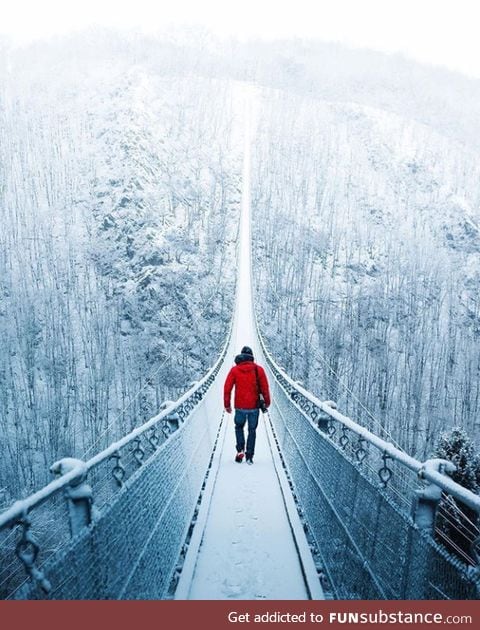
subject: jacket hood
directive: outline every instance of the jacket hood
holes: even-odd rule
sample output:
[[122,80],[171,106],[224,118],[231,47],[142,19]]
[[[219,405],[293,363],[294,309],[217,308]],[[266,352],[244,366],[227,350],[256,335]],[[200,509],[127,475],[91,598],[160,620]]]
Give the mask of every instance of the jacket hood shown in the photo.
[[251,361],[246,361],[241,363],[237,364],[236,369],[243,373],[244,374],[251,373],[255,372],[255,368],[256,368],[255,364]]

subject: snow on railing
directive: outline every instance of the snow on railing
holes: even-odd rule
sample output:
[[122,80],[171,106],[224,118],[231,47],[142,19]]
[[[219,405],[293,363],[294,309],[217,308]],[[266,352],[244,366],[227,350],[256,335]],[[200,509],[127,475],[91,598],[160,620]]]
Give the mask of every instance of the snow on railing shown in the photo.
[[[152,418],[86,461],[70,458],[65,458],[53,464],[49,470],[58,477],[35,493],[14,503],[0,515],[0,531],[4,536],[0,543],[0,556],[3,566],[0,570],[0,598],[10,597],[25,581],[19,570],[22,566],[26,572],[47,594],[52,586],[39,567],[53,554],[57,553],[68,541],[69,537],[74,537],[93,521],[99,513],[98,506],[107,505],[115,494],[114,488],[120,489],[134,473],[164,450],[173,436],[185,428],[187,419],[201,401],[213,383],[222,365],[230,342],[231,328],[218,360],[201,380],[192,384],[186,392],[175,402],[167,401],[163,410]],[[67,501],[69,536],[65,529],[63,511],[57,497],[62,496],[62,491]],[[33,524],[32,518],[38,511],[40,515]],[[90,482],[96,490],[93,497]],[[13,528],[14,532],[6,533],[7,528]],[[37,532],[33,534],[36,525]]]
[[[331,425],[328,420],[334,420],[346,429],[356,434],[364,442],[372,445],[388,458],[396,461],[416,473],[419,478],[430,482],[440,488],[480,514],[480,496],[462,486],[445,474],[447,472],[453,472],[457,469],[451,461],[440,459],[432,459],[422,462],[412,457],[392,444],[379,437],[353,420],[338,411],[334,402],[330,401],[321,401],[300,384],[289,377],[286,373],[275,361],[267,349],[261,336],[259,335],[260,342],[265,356],[276,377],[289,391],[294,402],[320,427],[325,428],[328,435],[332,433]],[[340,445],[343,439],[340,437]]]
[[[271,414],[279,448],[292,481],[292,489],[323,563],[335,596],[342,598],[465,598],[478,597],[480,590],[478,563],[480,540],[476,518],[468,517],[465,506],[480,515],[480,497],[452,480],[447,474],[456,469],[448,460],[434,459],[421,462],[340,412],[333,401],[321,401],[292,378],[276,363],[258,331],[261,349],[272,379],[273,403]],[[453,509],[447,502],[453,502],[457,519],[452,517]]]
[[[20,519],[25,517],[32,509],[42,504],[54,494],[69,487],[85,477],[88,472],[107,460],[113,458],[117,460],[117,467],[119,463],[118,454],[120,450],[144,437],[146,432],[150,429],[154,429],[147,438],[149,442],[158,438],[158,424],[163,423],[162,435],[169,434],[170,430],[167,426],[172,424],[172,418],[180,416],[180,425],[203,397],[205,392],[211,384],[222,362],[226,352],[227,344],[217,362],[201,380],[192,386],[176,401],[172,402],[161,412],[128,434],[85,462],[72,458],[66,458],[54,463],[50,469],[52,473],[60,472],[61,476],[25,499],[16,501],[12,506],[0,515],[0,530],[13,524]],[[124,479],[116,479],[119,485],[123,484]],[[138,455],[139,451],[133,450],[132,452]],[[67,464],[69,468],[66,473]]]
[[[221,353],[214,365],[200,381],[191,384],[188,390],[176,401],[163,402],[164,409],[148,421],[86,461],[69,458],[65,458],[54,463],[49,470],[59,477],[25,499],[16,501],[0,515],[0,569],[0,599],[15,597],[18,592],[25,587],[29,577],[48,595],[53,587],[40,568],[57,554],[99,515],[98,506],[107,506],[113,495],[108,485],[112,481],[117,490],[122,488],[134,473],[168,448],[171,437],[179,435],[189,423],[184,422],[201,402],[212,385],[223,363],[232,337],[233,323],[232,319]],[[30,531],[35,528],[30,515],[34,511],[41,512],[39,530],[41,540]],[[182,538],[183,547],[188,537],[189,516],[187,530],[182,534],[177,517],[175,537]],[[194,518],[197,500],[201,500],[203,475],[200,479],[199,492],[193,493]],[[68,514],[68,532],[65,527],[65,520],[63,512],[61,490],[65,496]],[[239,226],[235,239],[235,258],[238,264],[240,253]],[[191,458],[198,458],[191,468],[198,467],[199,454],[203,450],[197,448]],[[208,462],[211,454],[205,451],[201,459]],[[238,300],[238,291],[236,287],[234,314]],[[95,481],[94,497],[89,483]],[[174,492],[179,493],[180,484],[176,483]],[[188,471],[182,471],[182,480],[187,476]],[[102,598],[101,593],[95,593],[94,598]],[[208,422],[216,424],[216,418],[211,418]],[[211,444],[213,449],[218,433]],[[206,432],[211,432],[213,426],[209,426]],[[151,582],[161,581],[155,577]],[[178,552],[172,559],[177,560]],[[108,467],[106,474],[102,469]]]

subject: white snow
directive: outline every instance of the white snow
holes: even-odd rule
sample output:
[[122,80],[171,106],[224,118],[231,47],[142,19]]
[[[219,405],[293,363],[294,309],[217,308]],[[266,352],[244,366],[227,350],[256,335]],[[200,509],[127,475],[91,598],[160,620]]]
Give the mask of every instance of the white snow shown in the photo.
[[[303,575],[302,568],[272,454],[272,447],[265,426],[268,419],[260,414],[254,462],[253,466],[235,463],[235,439],[233,415],[225,414],[223,435],[220,441],[218,458],[213,467],[197,521],[197,545],[192,538],[176,597],[191,599],[308,599],[309,595]],[[250,345],[257,354],[259,349],[254,326],[251,299],[250,268],[250,217],[249,213],[250,179],[249,131],[246,135],[242,201],[242,216],[239,247],[239,268],[236,312],[231,347],[226,357],[237,355],[243,345]],[[201,543],[198,528],[204,527]]]
[[233,462],[235,440],[232,420],[229,416],[221,458],[204,533],[188,598],[193,599],[308,599],[307,591],[274,465],[262,417],[260,420],[254,466]]

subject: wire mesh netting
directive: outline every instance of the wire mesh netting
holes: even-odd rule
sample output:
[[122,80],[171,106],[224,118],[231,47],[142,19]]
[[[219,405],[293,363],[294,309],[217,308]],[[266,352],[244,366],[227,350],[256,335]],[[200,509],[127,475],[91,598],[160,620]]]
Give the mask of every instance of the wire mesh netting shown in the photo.
[[[118,454],[120,458],[106,459],[90,471],[87,482],[92,486],[96,512],[91,524],[71,538],[65,499],[62,492],[53,495],[29,516],[30,528],[39,552],[34,564],[51,586],[46,592],[42,579],[28,577],[15,551],[22,532],[22,525],[15,525],[13,530],[3,529],[0,544],[3,566],[1,576],[3,580],[1,593],[3,599],[159,599],[169,597],[175,580],[177,565],[181,564],[183,548],[198,502],[220,424],[217,400],[219,396],[216,385],[212,387],[216,373],[205,382],[203,387],[178,407],[179,426],[168,437],[152,443],[150,432],[126,445]],[[123,470],[120,483],[111,472],[120,462]],[[212,396],[203,396],[209,388],[215,390]]]
[[[27,527],[22,519],[0,532],[0,593],[3,599],[159,599],[171,596],[201,494],[220,423],[217,400],[221,400],[219,364],[212,374],[189,396],[175,407],[175,414],[158,422],[89,469],[88,483],[92,486],[96,510],[92,524],[71,537],[64,493],[59,491],[34,509]],[[322,569],[328,579],[333,597],[344,599],[478,599],[480,583],[477,567],[462,561],[415,524],[411,515],[412,503],[420,486],[416,473],[340,423],[326,417],[270,365],[274,405],[271,415],[275,434],[297,501],[305,518],[308,535],[322,556]],[[437,539],[459,521],[458,507],[445,496],[437,514]],[[28,577],[15,547],[29,529],[39,546],[23,547],[34,559],[34,579]],[[461,531],[467,533],[467,542],[472,543],[478,535],[477,525],[461,516]]]
[[272,373],[271,378],[275,404],[271,417],[278,442],[309,530],[322,557],[324,570],[329,580],[333,597],[344,599],[477,599],[480,592],[480,581],[477,569],[463,563],[414,524],[411,515],[411,506],[419,483],[415,475],[397,462],[386,460],[376,448],[362,444],[362,458],[357,457],[358,449],[353,438],[337,426],[333,432],[329,427],[322,431],[310,417],[318,415],[315,411],[302,409],[303,404],[293,390],[287,392],[278,381],[278,374]]

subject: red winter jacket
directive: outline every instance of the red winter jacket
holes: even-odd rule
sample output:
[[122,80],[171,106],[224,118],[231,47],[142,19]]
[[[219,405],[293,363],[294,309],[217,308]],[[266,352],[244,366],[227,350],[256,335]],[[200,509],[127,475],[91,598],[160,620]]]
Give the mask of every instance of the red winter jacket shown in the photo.
[[[254,409],[258,408],[259,393],[259,386],[267,407],[270,406],[270,395],[268,381],[264,369],[251,360],[245,360],[232,367],[227,377],[224,386],[224,407],[228,409],[231,405],[231,396],[232,388],[235,387],[234,402],[234,408],[239,409]],[[258,377],[258,385],[256,375],[255,371],[257,371]]]

